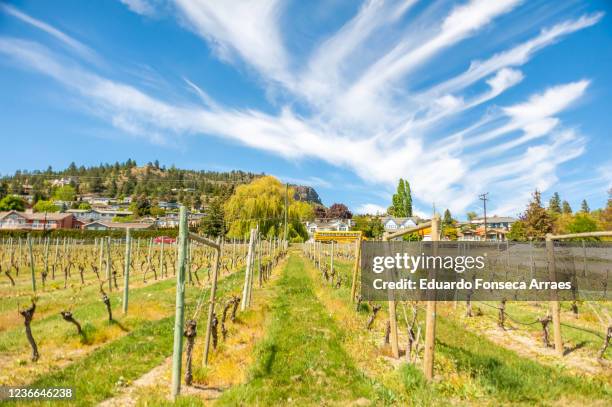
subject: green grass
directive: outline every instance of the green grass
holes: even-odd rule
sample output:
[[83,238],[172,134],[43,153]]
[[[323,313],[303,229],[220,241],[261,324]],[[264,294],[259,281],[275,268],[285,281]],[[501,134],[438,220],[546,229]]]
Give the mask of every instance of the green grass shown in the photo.
[[[120,389],[116,385],[119,380],[131,381],[138,378],[159,364],[172,353],[172,345],[174,317],[170,316],[156,321],[144,321],[137,326],[128,334],[99,348],[83,358],[64,368],[42,375],[29,384],[30,387],[71,387],[75,388],[76,398],[70,404],[78,406],[90,406],[116,394]],[[243,273],[239,272],[228,276],[219,282],[218,295],[220,297],[237,288],[243,279]],[[199,291],[191,290],[186,297],[186,302],[194,304]],[[169,301],[174,296],[174,292],[170,289],[163,298]],[[199,325],[205,326],[205,312],[200,314]],[[193,311],[187,310],[185,315],[188,319]]]
[[[425,405],[455,403],[459,400],[466,400],[482,402],[488,404],[548,405],[559,402],[571,405],[587,405],[597,402],[601,404],[612,404],[612,387],[602,378],[594,378],[587,376],[576,376],[565,373],[561,368],[546,366],[526,358],[520,357],[514,352],[491,342],[485,337],[465,328],[453,317],[444,317],[439,315],[437,321],[436,344],[436,374],[444,378],[430,385],[426,382],[420,369],[414,366],[405,364],[400,367],[398,376],[404,388],[405,393],[399,396],[408,400],[410,405]],[[333,289],[326,284],[327,290],[332,290],[332,295],[343,300],[346,304],[350,304],[350,281],[346,281],[341,289]],[[454,371],[472,378],[473,384],[468,385],[454,384],[446,378]],[[345,262],[337,262],[335,266],[344,279],[348,279],[352,270],[352,264]],[[570,338],[577,340],[581,337],[575,333]]]
[[235,387],[224,393],[218,401],[219,405],[280,405],[290,402],[296,405],[319,405],[340,404],[344,405],[361,398],[370,400],[377,404],[387,404],[391,402],[388,392],[379,385],[358,371],[351,359],[342,346],[342,331],[317,299],[313,291],[313,283],[304,269],[304,260],[293,254],[278,283],[278,293],[272,305],[272,317],[266,337],[257,347],[257,360],[251,368],[249,381],[245,384]]

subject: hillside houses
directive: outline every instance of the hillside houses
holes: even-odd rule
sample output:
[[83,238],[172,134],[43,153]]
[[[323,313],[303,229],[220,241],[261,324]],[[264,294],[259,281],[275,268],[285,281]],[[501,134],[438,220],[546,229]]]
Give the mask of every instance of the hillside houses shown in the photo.
[[518,219],[511,217],[494,215],[486,218],[487,229],[485,238],[484,218],[482,217],[475,218],[467,222],[461,224],[458,233],[458,240],[463,241],[505,241],[512,225]]
[[354,223],[351,219],[319,219],[312,222],[308,221],[304,224],[310,236],[314,235],[315,232],[320,231],[349,231]]
[[5,230],[43,230],[66,229],[71,229],[75,227],[74,217],[70,214],[62,213],[38,213],[26,212],[10,211],[8,212],[0,212],[0,229]]
[[386,232],[393,232],[398,230],[411,228],[416,226],[418,222],[418,217],[398,217],[386,216],[381,218],[381,221]]
[[123,230],[127,229],[136,230],[142,230],[151,229],[154,227],[154,223],[136,222],[123,222],[101,221],[95,221],[90,223],[83,225],[83,230]]
[[105,221],[110,221],[116,217],[125,217],[133,215],[133,211],[124,210],[102,209],[69,209],[65,212],[72,215],[79,221],[87,223],[100,220]]

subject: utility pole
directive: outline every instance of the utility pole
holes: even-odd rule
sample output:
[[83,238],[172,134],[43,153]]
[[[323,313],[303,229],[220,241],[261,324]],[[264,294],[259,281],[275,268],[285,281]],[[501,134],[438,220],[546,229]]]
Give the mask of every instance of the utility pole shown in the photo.
[[486,207],[486,203],[488,199],[488,193],[489,192],[479,195],[479,199],[483,201],[484,219],[484,239],[486,242],[487,238],[487,220]]

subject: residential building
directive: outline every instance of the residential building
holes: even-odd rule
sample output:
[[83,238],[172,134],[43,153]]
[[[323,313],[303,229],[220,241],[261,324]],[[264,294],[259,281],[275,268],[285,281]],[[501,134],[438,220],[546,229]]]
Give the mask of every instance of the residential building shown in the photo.
[[65,212],[71,214],[77,219],[81,221],[85,221],[87,223],[100,220],[105,221],[110,221],[116,217],[124,217],[133,215],[133,211],[122,210],[100,209],[95,208],[91,209],[70,209]]
[[157,206],[162,209],[167,210],[174,210],[179,209],[180,205],[179,203],[175,202],[163,201],[159,201]]
[[51,181],[51,185],[54,187],[60,187],[72,184],[74,182],[76,182],[76,178],[72,177],[63,177],[59,179],[55,179]]
[[85,224],[82,228],[85,230],[123,230],[127,229],[136,230],[141,230],[150,229],[153,227],[153,223],[129,222],[121,222],[99,221],[95,221],[90,223]]
[[485,240],[484,225],[480,227],[475,228],[465,227],[459,229],[457,234],[460,241],[504,241],[506,240],[506,236],[509,232],[509,230],[505,228],[490,228],[487,222],[487,237]]
[[72,214],[64,213],[40,213],[24,212],[10,211],[8,212],[0,212],[0,229],[19,230],[43,230],[66,229],[71,229],[75,227],[74,220]]
[[333,219],[329,220],[323,219],[321,220],[316,220],[312,222],[307,221],[305,225],[309,235],[313,235],[316,231],[349,231],[354,223],[351,219]]
[[[511,217],[509,217],[494,215],[492,216],[487,216],[487,228],[496,229],[500,229],[509,230],[511,226],[518,219]],[[469,223],[477,227],[484,227],[484,217],[480,217],[472,219]]]
[[396,217],[386,216],[380,219],[386,232],[393,232],[398,230],[411,228],[416,226],[418,222],[418,217]]

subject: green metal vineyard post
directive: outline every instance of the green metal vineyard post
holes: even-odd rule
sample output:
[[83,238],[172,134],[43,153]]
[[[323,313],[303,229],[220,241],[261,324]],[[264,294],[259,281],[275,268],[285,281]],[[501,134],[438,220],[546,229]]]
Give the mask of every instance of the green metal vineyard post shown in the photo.
[[188,240],[187,213],[185,206],[180,206],[179,231],[179,244],[178,251],[179,263],[178,272],[176,278],[176,303],[174,333],[174,342],[172,366],[172,389],[171,396],[174,401],[179,394],[181,383],[181,368],[182,356],[183,334],[184,312],[185,276],[186,255]]
[[130,264],[131,246],[131,242],[130,229],[126,227],[126,246],[125,259],[124,278],[124,282],[123,305],[123,313],[127,314],[128,309],[129,289],[129,278]]
[[36,291],[36,283],[35,268],[33,252],[32,245],[32,241],[30,236],[28,233],[27,238],[27,240],[29,255],[31,269],[32,289],[35,293]]

